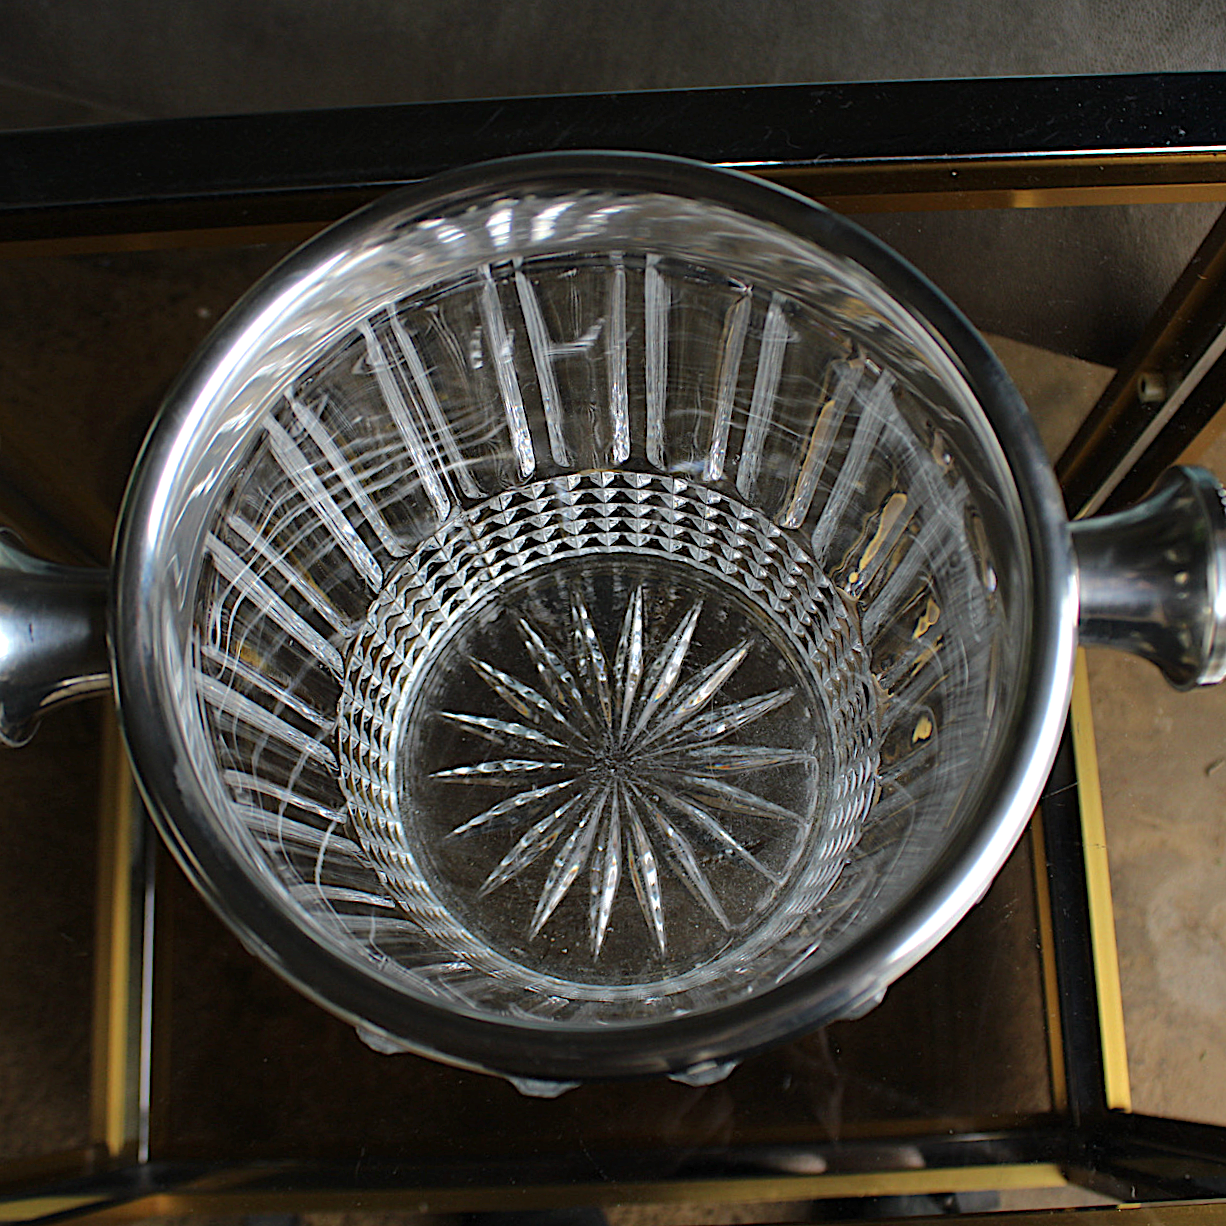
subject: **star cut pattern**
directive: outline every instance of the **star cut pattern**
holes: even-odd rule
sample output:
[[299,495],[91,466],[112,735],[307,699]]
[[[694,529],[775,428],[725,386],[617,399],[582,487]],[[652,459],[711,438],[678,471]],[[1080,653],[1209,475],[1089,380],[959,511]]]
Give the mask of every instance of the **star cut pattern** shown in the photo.
[[443,710],[442,719],[507,748],[513,756],[451,766],[432,775],[441,782],[506,788],[510,793],[453,829],[448,838],[462,840],[498,834],[515,839],[479,889],[482,896],[547,864],[527,933],[534,938],[554,916],[586,869],[589,881],[588,936],[593,957],[600,957],[620,888],[627,877],[660,956],[669,944],[662,876],[671,871],[724,931],[733,927],[705,864],[715,854],[777,888],[781,877],[737,836],[738,819],[748,817],[800,825],[803,816],[733,781],[744,774],[815,760],[809,752],[790,747],[734,743],[731,738],[793,700],[796,691],[787,687],[719,703],[753,646],[746,637],[700,668],[689,663],[703,602],[696,600],[656,645],[649,643],[644,623],[644,588],[639,585],[629,599],[611,661],[582,596],[572,591],[562,641],[554,643],[522,613],[514,621],[535,674],[533,685],[474,657],[470,666],[515,719]]

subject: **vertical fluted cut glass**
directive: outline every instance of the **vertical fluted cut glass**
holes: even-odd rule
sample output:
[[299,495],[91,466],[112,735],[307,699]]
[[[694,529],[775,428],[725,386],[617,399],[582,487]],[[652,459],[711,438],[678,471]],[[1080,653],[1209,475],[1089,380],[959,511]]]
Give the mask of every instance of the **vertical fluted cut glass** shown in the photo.
[[289,375],[270,385],[210,511],[192,607],[188,673],[216,776],[222,826],[272,891],[335,952],[401,991],[475,1016],[550,1025],[619,1026],[709,1010],[761,993],[827,961],[911,891],[973,810],[983,765],[1000,749],[998,708],[1022,665],[1027,573],[999,544],[1014,494],[976,403],[946,350],[863,270],[731,208],[647,190],[568,187],[470,199],[462,209],[414,217],[364,271],[366,287]]

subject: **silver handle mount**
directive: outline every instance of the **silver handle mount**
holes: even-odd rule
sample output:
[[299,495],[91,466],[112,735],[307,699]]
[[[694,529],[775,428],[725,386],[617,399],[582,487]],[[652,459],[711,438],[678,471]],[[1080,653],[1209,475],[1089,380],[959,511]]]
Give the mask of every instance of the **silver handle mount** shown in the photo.
[[1202,468],[1178,467],[1165,473],[1147,500],[1118,513],[1075,522],[1071,526],[1079,574],[1080,599],[1079,632],[1081,643],[1109,646],[1129,651],[1153,662],[1177,689],[1221,682],[1226,675],[1226,492],[1212,474]]
[[43,713],[59,705],[112,688],[107,635],[109,571],[44,562],[28,554],[9,534],[0,535],[0,744],[17,747],[30,739]]

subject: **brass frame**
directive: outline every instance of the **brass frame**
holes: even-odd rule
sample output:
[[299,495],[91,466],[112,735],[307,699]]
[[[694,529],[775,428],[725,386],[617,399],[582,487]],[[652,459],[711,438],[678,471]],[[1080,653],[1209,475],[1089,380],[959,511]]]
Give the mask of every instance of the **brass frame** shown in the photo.
[[[1181,151],[1095,156],[1068,154],[1026,157],[969,157],[956,160],[904,159],[796,166],[746,165],[736,167],[806,195],[839,212],[864,214],[889,212],[1037,208],[1139,204],[1226,202],[1226,151]],[[0,259],[305,241],[336,218],[383,193],[375,191],[346,194],[342,207],[327,199],[317,201],[316,220],[58,235],[50,238],[0,238]]]
[[1096,745],[1094,733],[1089,680],[1084,650],[1078,649],[1070,717],[1077,776],[1091,940],[1097,991],[1097,1006],[1104,1070],[1104,1092],[1107,1109],[1131,1111],[1132,1107],[1118,952]]
[[[1226,151],[1211,149],[1084,155],[987,156],[946,159],[897,159],[789,167],[745,167],[847,212],[984,208],[1013,208],[1226,200]],[[143,899],[138,884],[145,869],[136,851],[143,820],[112,721],[102,793],[103,842],[99,870],[99,959],[94,1011],[93,1149],[63,1158],[56,1170],[88,1174],[100,1149],[113,1168],[142,1158],[140,1100],[131,1083],[150,1062],[145,1015],[150,1003]],[[1067,1181],[1060,1167],[1048,1162],[917,1170],[640,1184],[466,1190],[413,1188],[362,1193],[362,1207],[371,1210],[500,1208],[590,1203],[594,1200],[744,1202],[1062,1186]],[[1109,1110],[1129,1111],[1130,1096],[1109,881],[1084,662],[1079,662],[1072,717],[1097,997],[1097,1021],[1104,1061],[1104,1101]],[[256,1175],[240,1169],[114,1205],[114,1192],[64,1192],[0,1201],[0,1221],[70,1212],[87,1214],[85,1220],[127,1221],[153,1214],[264,1212],[353,1208],[352,1191],[272,1192],[243,1187]],[[333,218],[326,198],[314,220],[114,233],[71,233],[0,241],[0,258],[305,239]],[[1052,1098],[1060,1115],[1069,1104],[1042,813],[1031,828],[1049,1039]],[[1226,1222],[1226,1204],[1172,1206],[1164,1210],[1168,1222]],[[1103,1210],[1075,1210],[1076,1222],[1097,1226]],[[21,1178],[17,1163],[0,1171]],[[21,521],[29,508],[13,508]]]
[[139,1073],[133,1077],[133,1062],[139,1062],[139,1053],[134,1053],[134,1036],[139,1042],[139,965],[134,966],[140,948],[140,917],[132,914],[137,901],[132,880],[136,846],[139,842],[141,813],[114,712],[104,715],[104,753],[102,774],[97,919],[98,956],[95,983],[91,1136],[111,1159],[137,1158]]
[[[531,1187],[510,1184],[479,1189],[429,1188],[365,1191],[360,1194],[361,1211],[369,1213],[413,1212],[436,1213],[555,1209],[595,1204],[767,1204],[794,1201],[881,1196],[906,1196],[983,1191],[1052,1189],[1066,1186],[1067,1181],[1056,1164],[1040,1163],[877,1173],[683,1181],[668,1184],[648,1183],[542,1185]],[[159,1193],[88,1213],[79,1220],[87,1222],[127,1222],[156,1217],[345,1212],[355,1209],[355,1193],[339,1191],[188,1190],[171,1193]],[[17,1219],[3,1217],[6,1206],[0,1204],[0,1221]]]
[[855,213],[965,209],[1003,209],[1106,205],[1226,201],[1226,154],[1216,150],[1169,153],[1122,153],[1103,157],[1073,153],[1016,158],[975,158],[885,161],[848,166],[753,169],[762,176],[802,192],[839,211]]
[[[761,1203],[788,1200],[1062,1187],[1068,1182],[1058,1165],[1041,1162],[877,1172],[643,1184],[543,1186],[531,1189],[501,1185],[469,1190],[416,1188],[362,1193],[363,1206],[383,1211],[410,1208],[444,1212],[517,1206],[542,1208],[612,1200],[643,1202]],[[132,1080],[142,1056],[132,1034],[140,1025],[141,967],[131,939],[142,932],[132,852],[144,818],[118,734],[111,720],[102,815],[106,835],[100,881],[100,933],[109,935],[105,965],[99,976],[95,1039],[95,1138],[115,1164],[138,1157],[138,1108]],[[338,1210],[352,1203],[352,1194],[343,1192],[264,1192],[241,1186],[257,1173],[234,1173],[238,1186],[221,1190],[214,1187],[160,1193],[89,1214],[87,1220],[129,1220],[154,1215]],[[1028,835],[1031,839],[1048,1030],[1052,1101],[1058,1115],[1068,1108],[1056,981],[1040,811]],[[992,1131],[1034,1123],[1032,1116],[1014,1118],[930,1120],[892,1123],[886,1135],[903,1136],[937,1128]],[[1091,881],[1099,912],[1110,915],[1109,878],[1097,873]],[[1114,936],[1103,930],[1097,955],[1104,966],[1115,965]],[[1092,728],[1080,754],[1093,753]],[[1091,791],[1080,787],[1083,798],[1097,795],[1097,773]],[[1082,677],[1075,687],[1089,710]],[[1085,828],[1087,848],[1095,836],[1093,824]],[[233,234],[224,230],[179,236]],[[1112,1105],[1120,1106],[1117,1077]],[[280,227],[276,237],[286,238],[287,228]],[[1127,1093],[1126,1063],[1122,1083]]]

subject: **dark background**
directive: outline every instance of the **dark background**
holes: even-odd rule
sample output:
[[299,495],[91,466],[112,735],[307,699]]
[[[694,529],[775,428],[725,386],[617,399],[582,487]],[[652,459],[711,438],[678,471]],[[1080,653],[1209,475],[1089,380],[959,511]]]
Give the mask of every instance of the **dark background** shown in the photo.
[[[906,0],[502,0],[179,0],[172,5],[153,0],[9,0],[0,4],[0,128],[91,123],[212,114],[516,95],[815,81],[1226,69],[1226,3],[1179,0],[1133,4],[1103,0]],[[924,269],[985,329],[1107,364],[1117,364],[1218,211],[1216,204],[876,216],[865,222]]]

